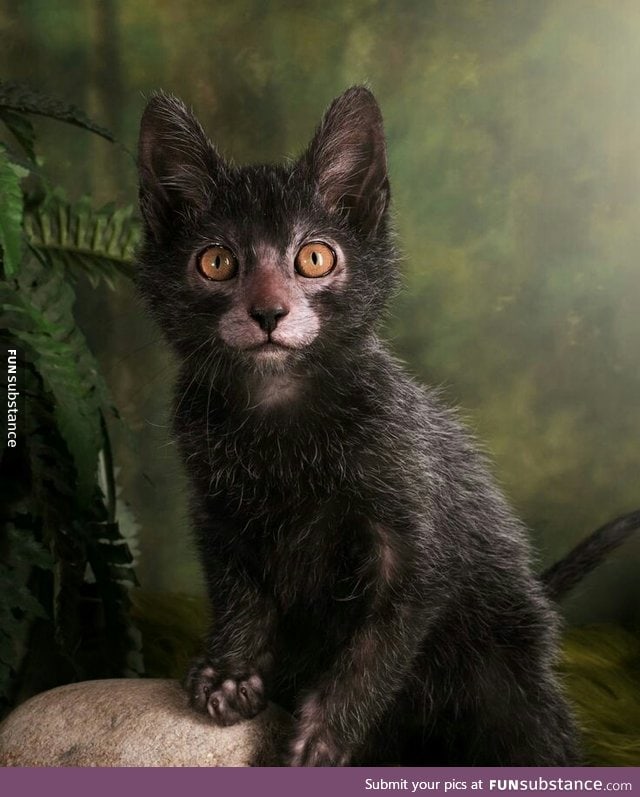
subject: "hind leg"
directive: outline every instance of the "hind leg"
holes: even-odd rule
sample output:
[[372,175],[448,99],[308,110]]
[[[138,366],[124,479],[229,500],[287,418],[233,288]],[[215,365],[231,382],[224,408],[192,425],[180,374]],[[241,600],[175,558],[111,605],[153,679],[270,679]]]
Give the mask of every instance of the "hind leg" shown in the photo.
[[571,766],[580,764],[576,729],[568,705],[550,668],[520,673],[517,678],[502,666],[487,666],[485,661],[481,667],[468,672],[459,689],[444,705],[435,708],[429,724],[407,736],[406,756],[411,764],[497,766]]
[[577,733],[568,707],[565,700],[553,678],[547,678],[531,684],[519,684],[504,691],[502,696],[496,694],[489,705],[479,706],[474,715],[469,716],[470,725],[475,725],[476,731],[467,736],[470,752],[475,764],[525,766],[572,766],[580,763],[577,741]]

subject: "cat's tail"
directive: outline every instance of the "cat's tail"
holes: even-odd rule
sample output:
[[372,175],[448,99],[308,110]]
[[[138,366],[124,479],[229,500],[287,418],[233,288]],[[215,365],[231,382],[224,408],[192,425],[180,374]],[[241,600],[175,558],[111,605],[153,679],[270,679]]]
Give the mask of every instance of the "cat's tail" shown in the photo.
[[630,536],[632,532],[640,527],[640,509],[620,517],[600,527],[580,543],[564,557],[542,573],[541,578],[548,596],[553,600],[560,600],[587,574],[602,562],[610,552],[616,548]]

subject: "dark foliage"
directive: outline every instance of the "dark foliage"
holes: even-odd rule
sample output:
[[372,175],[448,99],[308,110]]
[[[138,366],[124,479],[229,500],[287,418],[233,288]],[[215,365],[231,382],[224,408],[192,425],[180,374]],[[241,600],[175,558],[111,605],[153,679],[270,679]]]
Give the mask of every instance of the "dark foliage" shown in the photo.
[[[41,114],[110,136],[73,107],[11,84],[0,83],[0,116],[22,148],[27,160],[0,146],[0,335],[8,372],[3,387],[4,407],[12,394],[17,406],[13,420],[3,413],[2,443],[8,440],[9,424],[15,423],[17,446],[5,446],[0,463],[0,520],[0,712],[37,691],[71,680],[142,672],[139,636],[130,618],[129,587],[136,583],[131,550],[119,524],[114,471],[106,417],[115,417],[99,368],[74,318],[75,279],[81,271],[91,280],[105,279],[111,284],[116,273],[129,273],[138,229],[128,209],[92,211],[88,200],[72,204],[47,184],[35,162],[35,136],[27,114]],[[8,357],[15,351],[15,372]]]

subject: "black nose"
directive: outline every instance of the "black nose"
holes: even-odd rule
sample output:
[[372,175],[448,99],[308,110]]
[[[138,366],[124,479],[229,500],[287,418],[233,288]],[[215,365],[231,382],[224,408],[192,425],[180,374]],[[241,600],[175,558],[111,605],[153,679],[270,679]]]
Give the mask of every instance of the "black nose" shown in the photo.
[[250,311],[250,315],[259,325],[265,332],[269,334],[274,331],[279,320],[288,314],[289,310],[281,306],[274,307],[252,307]]

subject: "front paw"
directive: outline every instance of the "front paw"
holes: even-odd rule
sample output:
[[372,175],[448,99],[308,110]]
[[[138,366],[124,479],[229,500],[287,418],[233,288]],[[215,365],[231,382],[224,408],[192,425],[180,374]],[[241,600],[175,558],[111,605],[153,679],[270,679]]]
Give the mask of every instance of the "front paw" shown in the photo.
[[263,680],[257,672],[247,669],[240,673],[230,673],[216,666],[205,657],[199,657],[193,661],[185,680],[185,686],[189,696],[190,705],[198,711],[209,715],[217,725],[228,726],[255,716],[267,706]]
[[351,752],[336,737],[328,725],[324,717],[324,713],[317,699],[312,698],[303,706],[297,727],[297,731],[291,744],[287,765],[297,767],[336,767],[348,765],[351,758]]
[[348,765],[351,756],[335,742],[330,734],[320,732],[312,737],[296,738],[292,745],[288,765],[295,767],[339,767]]

